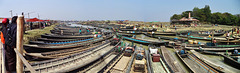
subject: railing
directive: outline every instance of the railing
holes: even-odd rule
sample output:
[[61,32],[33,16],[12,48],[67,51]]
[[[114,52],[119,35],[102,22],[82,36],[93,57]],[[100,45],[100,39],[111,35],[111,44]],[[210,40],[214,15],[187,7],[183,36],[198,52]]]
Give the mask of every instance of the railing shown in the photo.
[[26,67],[30,70],[31,73],[37,73],[35,70],[27,61],[22,55],[23,54],[20,54],[18,50],[15,48],[14,49],[15,53],[16,51],[17,57],[18,55]]

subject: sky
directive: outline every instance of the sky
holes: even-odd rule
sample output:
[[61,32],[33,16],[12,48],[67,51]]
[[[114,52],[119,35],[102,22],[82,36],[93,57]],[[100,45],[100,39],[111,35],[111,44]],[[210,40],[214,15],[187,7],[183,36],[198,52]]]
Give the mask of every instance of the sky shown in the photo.
[[0,0],[0,17],[10,17],[12,14],[8,11],[12,10],[13,15],[18,15],[22,13],[23,11],[26,15],[24,16],[28,18],[27,12],[28,14],[29,12],[30,18],[38,17],[39,14],[40,19],[62,20],[121,20],[142,21],[147,21],[145,22],[153,21],[168,22],[170,21],[170,17],[174,14],[180,14],[184,11],[188,11],[193,9],[195,7],[202,8],[206,5],[209,5],[212,12],[222,12],[220,13],[228,12],[232,14],[240,14],[240,0]]

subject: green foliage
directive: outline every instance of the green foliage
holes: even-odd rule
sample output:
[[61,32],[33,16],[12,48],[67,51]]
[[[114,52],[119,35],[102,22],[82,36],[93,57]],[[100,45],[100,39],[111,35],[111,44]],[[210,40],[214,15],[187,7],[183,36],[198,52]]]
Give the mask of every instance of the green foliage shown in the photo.
[[[190,12],[191,13],[193,12],[191,11],[184,11],[186,12],[182,12],[181,16],[184,17],[188,18]],[[192,17],[192,14],[191,15]]]
[[171,18],[171,20],[176,19],[178,20],[182,18],[182,16],[180,15],[174,14]]
[[181,19],[183,17],[188,17],[188,13],[190,12],[191,13],[191,17],[193,17],[199,20],[200,22],[205,23],[221,24],[226,25],[240,25],[240,14],[234,15],[231,14],[226,12],[227,13],[222,13],[218,12],[214,13],[211,13],[210,6],[206,5],[205,6],[205,7],[200,9],[197,7],[193,8],[193,10],[191,11],[187,11],[181,12],[183,13],[179,15],[175,14],[170,18],[171,20],[176,19]]

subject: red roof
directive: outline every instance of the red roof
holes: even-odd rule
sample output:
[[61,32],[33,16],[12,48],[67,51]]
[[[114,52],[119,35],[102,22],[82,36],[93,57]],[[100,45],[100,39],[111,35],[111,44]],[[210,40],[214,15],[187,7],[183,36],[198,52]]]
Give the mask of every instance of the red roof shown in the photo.
[[30,19],[25,22],[37,22],[37,21],[41,22],[46,21],[51,21],[49,20],[42,20],[36,18]]

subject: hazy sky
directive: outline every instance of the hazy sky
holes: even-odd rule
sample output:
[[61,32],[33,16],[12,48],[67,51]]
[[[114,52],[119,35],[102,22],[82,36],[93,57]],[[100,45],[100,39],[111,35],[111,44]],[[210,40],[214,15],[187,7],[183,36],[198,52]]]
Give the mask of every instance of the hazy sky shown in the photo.
[[[155,21],[168,22],[170,21],[170,17],[174,14],[180,14],[184,11],[191,10],[195,7],[203,8],[205,5],[209,5],[213,13],[214,12],[228,12],[234,14],[240,14],[240,0],[37,0],[39,1],[33,0],[0,0],[0,17],[10,17],[10,12],[8,11],[12,10],[13,11],[13,15],[20,14],[23,12],[27,13],[30,12],[35,12],[30,14],[30,18],[37,17],[39,13],[41,19],[67,20],[126,20],[147,21]],[[28,17],[27,15],[24,17]]]

